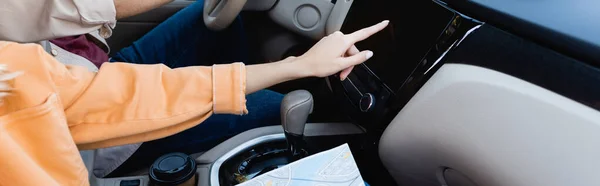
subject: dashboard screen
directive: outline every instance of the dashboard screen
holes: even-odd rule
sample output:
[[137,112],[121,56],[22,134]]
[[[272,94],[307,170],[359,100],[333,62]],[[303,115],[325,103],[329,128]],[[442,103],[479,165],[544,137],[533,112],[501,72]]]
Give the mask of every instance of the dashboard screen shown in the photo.
[[384,30],[364,41],[355,44],[359,50],[373,50],[374,56],[365,63],[384,83],[394,91],[398,89],[420,61],[442,33],[455,15],[453,12],[443,7],[432,1],[424,0],[354,0],[350,10],[341,29],[343,33],[351,33],[362,28],[372,25],[384,20],[390,20],[390,25]]

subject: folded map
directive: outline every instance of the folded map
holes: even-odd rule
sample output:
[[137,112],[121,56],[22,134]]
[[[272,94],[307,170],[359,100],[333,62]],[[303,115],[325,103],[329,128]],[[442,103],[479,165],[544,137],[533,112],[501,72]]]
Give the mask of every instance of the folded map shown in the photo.
[[304,186],[308,185],[321,186],[363,186],[365,185],[348,145],[344,144],[335,148],[309,156],[282,167],[271,171],[238,185],[239,186]]

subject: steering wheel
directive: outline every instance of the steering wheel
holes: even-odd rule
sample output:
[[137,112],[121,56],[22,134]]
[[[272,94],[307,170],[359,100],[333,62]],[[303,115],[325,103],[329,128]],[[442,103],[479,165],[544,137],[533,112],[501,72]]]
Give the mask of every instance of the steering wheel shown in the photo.
[[236,18],[243,8],[247,0],[205,0],[204,5],[203,18],[206,26],[210,29],[216,31],[222,30],[228,27]]

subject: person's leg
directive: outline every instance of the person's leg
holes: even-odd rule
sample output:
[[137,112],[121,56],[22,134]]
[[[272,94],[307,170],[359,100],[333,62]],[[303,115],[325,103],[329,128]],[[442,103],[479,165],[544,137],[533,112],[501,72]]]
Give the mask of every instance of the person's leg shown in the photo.
[[111,61],[125,62],[141,64],[155,64],[162,63],[172,68],[182,67],[196,65],[211,65],[217,63],[244,62],[247,58],[247,42],[242,23],[239,17],[225,30],[215,32],[208,29],[203,22],[203,0],[198,1],[181,10],[169,18],[131,45],[121,50],[111,57]]
[[266,89],[247,96],[247,103],[248,115],[241,116],[233,115],[214,115],[195,127],[169,137],[143,143],[140,147],[128,160],[109,175],[111,177],[123,175],[141,168],[147,167],[157,158],[167,153],[178,152],[189,154],[205,151],[215,146],[219,143],[231,137],[243,132],[251,129],[265,126],[276,125],[280,124],[280,109],[279,105],[284,96],[280,94]]

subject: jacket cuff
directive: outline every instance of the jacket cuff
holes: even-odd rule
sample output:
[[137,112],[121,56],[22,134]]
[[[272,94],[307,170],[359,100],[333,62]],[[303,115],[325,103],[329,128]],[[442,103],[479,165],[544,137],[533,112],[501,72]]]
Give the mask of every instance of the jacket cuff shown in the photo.
[[112,29],[114,29],[116,25],[116,8],[113,0],[97,0],[93,1],[87,0],[80,0],[78,1],[73,1],[79,12],[80,17],[83,24],[92,25],[101,25],[99,32],[102,37],[107,38],[112,35]]
[[242,115],[247,114],[246,101],[245,95],[246,89],[246,69],[244,63],[232,63],[234,64],[222,65],[213,65],[212,71],[213,91],[213,111],[217,114],[235,114]]

